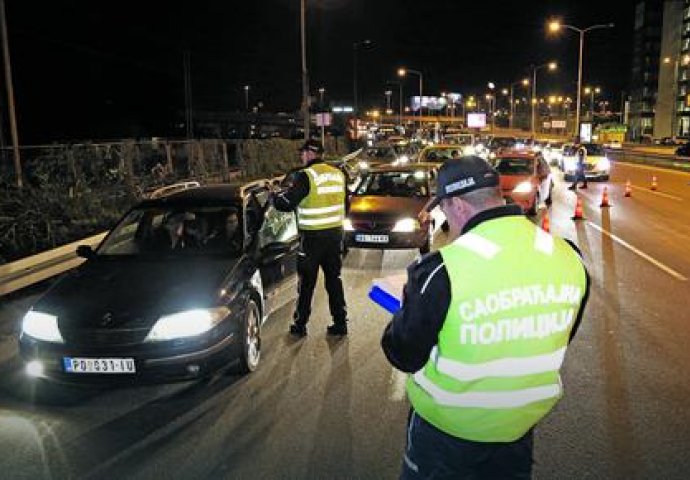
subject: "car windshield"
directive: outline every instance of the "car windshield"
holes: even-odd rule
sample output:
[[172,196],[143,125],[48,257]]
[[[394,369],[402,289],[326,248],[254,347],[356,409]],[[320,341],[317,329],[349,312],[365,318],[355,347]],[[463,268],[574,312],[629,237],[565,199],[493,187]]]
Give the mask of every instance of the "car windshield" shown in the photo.
[[525,158],[502,158],[498,160],[495,168],[500,174],[507,175],[532,175],[533,171],[533,160]]
[[237,257],[241,255],[244,238],[240,206],[231,206],[165,207],[140,208],[133,210],[118,224],[101,247],[97,250],[98,255],[111,256],[146,256],[162,254],[176,256],[203,255],[220,255]]
[[385,146],[387,147],[374,147],[366,149],[366,155],[371,158],[390,158],[394,157],[394,151],[391,147]]
[[458,148],[433,148],[426,151],[422,160],[422,161],[437,162],[443,162],[449,159],[454,158],[458,158],[462,156],[462,150]]
[[584,146],[586,150],[588,155],[598,156],[602,156],[604,155],[604,151],[601,145],[595,144],[585,144]]
[[507,148],[514,147],[517,143],[515,138],[496,137],[492,139],[491,144],[492,147],[500,147]]
[[363,179],[356,192],[357,195],[390,196],[397,197],[425,197],[429,195],[428,174],[422,170],[417,171],[383,172],[374,172],[370,173]]

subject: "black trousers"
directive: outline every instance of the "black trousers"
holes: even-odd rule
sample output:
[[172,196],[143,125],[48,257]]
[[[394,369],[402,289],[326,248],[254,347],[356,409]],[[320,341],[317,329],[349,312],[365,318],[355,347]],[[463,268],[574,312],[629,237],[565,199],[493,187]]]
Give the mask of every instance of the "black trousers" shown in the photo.
[[482,443],[463,440],[444,433],[420,417],[416,412],[412,411],[408,422],[407,445],[400,480],[434,479],[441,480],[504,480],[508,479],[523,480],[530,479],[532,470],[533,434],[532,429],[520,439],[511,443]]
[[341,251],[343,236],[343,229],[331,229],[319,231],[302,231],[301,236],[301,244],[297,264],[299,280],[297,307],[294,316],[295,323],[303,325],[307,323],[311,312],[311,306],[314,289],[317,281],[319,268],[323,269],[325,285],[328,294],[330,311],[334,324],[344,324],[347,320],[347,314],[341,275],[342,262],[341,257]]

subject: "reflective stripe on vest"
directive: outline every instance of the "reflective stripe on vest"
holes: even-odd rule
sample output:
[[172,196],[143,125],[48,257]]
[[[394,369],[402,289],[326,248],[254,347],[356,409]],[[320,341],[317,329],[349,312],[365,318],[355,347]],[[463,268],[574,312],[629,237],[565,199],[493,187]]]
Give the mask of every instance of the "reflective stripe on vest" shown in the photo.
[[303,230],[320,230],[341,227],[345,214],[345,178],[342,172],[336,168],[322,163],[317,163],[304,170],[309,180],[309,194],[301,202],[297,210],[299,228]]
[[570,334],[586,289],[586,274],[580,258],[566,242],[543,231],[521,216],[511,216],[485,221],[440,251],[450,279],[451,303],[436,346],[424,368],[408,378],[407,392],[415,411],[427,421],[446,433],[467,440],[481,442],[511,442],[520,438],[551,410],[562,394],[559,372],[563,362]]

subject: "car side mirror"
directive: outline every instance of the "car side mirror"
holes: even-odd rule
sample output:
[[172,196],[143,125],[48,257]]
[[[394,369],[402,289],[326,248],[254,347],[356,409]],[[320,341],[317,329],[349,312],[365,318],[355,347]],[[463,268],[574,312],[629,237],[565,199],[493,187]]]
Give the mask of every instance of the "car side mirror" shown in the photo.
[[96,254],[90,245],[79,245],[76,250],[76,253],[79,257],[87,259],[92,259],[96,257]]

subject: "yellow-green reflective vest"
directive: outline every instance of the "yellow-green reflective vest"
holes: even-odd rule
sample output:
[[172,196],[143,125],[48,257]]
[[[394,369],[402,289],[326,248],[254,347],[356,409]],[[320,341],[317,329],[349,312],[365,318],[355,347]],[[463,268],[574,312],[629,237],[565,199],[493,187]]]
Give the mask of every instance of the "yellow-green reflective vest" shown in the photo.
[[512,216],[485,221],[440,251],[450,279],[451,299],[449,310],[435,346],[425,367],[407,379],[407,392],[415,411],[438,429],[456,437],[477,442],[511,442],[520,438],[551,410],[563,394],[559,374],[571,332],[586,291],[586,273],[580,257],[564,240],[551,236],[522,217]]
[[300,203],[297,210],[299,230],[323,230],[333,228],[342,227],[345,214],[345,195],[346,183],[344,174],[336,168],[323,163],[317,163],[303,170],[309,179],[309,193]]

